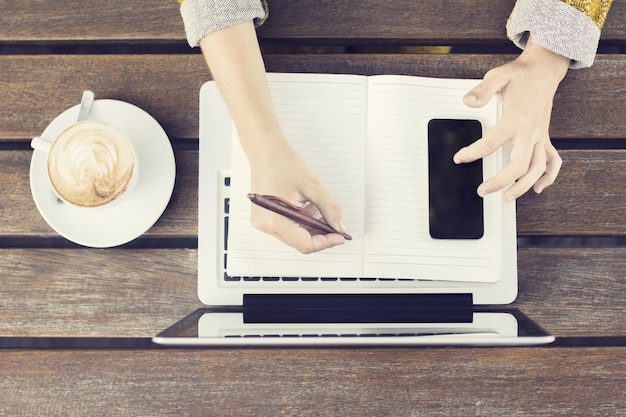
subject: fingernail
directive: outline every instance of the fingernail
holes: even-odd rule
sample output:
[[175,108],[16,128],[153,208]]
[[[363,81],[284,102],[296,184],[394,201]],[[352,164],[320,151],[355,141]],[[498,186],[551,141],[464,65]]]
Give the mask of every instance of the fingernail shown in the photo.
[[338,226],[338,230],[343,233],[345,233],[347,232],[347,228],[342,219],[342,221],[339,222]]
[[505,202],[508,203],[509,203],[515,200],[516,196],[512,194],[510,195],[506,195],[505,198]]
[[474,104],[478,102],[478,98],[473,94],[469,94],[465,95],[466,100],[471,104]]
[[460,158],[456,155],[453,158],[453,162],[456,164],[460,164],[462,162]]
[[489,195],[489,191],[485,188],[481,186],[477,190],[477,194],[481,197],[485,197],[488,193]]

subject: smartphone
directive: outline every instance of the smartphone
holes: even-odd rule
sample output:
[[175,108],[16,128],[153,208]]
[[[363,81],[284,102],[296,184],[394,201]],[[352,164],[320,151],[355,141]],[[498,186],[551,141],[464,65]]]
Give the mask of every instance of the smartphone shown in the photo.
[[469,163],[458,164],[453,163],[453,156],[457,151],[482,137],[482,126],[479,120],[453,119],[431,119],[428,124],[428,169],[429,199],[429,229],[431,237],[437,239],[480,239],[484,234],[483,200],[477,193],[477,187],[483,182],[483,170],[482,159]]

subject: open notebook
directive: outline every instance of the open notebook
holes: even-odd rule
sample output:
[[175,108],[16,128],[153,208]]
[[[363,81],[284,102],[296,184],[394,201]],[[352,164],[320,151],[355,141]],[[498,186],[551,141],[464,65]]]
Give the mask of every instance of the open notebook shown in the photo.
[[[335,191],[343,206],[345,218],[354,240],[326,256],[340,258],[341,262],[321,262],[315,274],[304,264],[297,266],[299,254],[270,237],[260,235],[253,238],[272,248],[267,255],[277,257],[278,268],[292,267],[289,274],[278,274],[276,269],[261,270],[246,253],[247,240],[235,244],[233,237],[251,231],[245,219],[249,204],[245,162],[236,143],[236,133],[228,111],[214,82],[205,83],[200,92],[199,229],[198,266],[198,296],[207,307],[199,310],[157,335],[153,340],[161,344],[220,346],[281,345],[523,345],[549,343],[553,338],[519,311],[483,306],[510,304],[517,296],[515,204],[500,204],[501,196],[497,195],[485,203],[485,234],[468,253],[485,273],[470,273],[458,263],[464,248],[432,247],[430,254],[457,254],[451,268],[443,261],[444,273],[435,268],[424,276],[395,265],[405,259],[410,265],[425,255],[420,242],[407,249],[374,227],[377,198],[371,191],[385,175],[377,174],[374,182],[365,179],[378,162],[386,173],[385,162],[400,166],[396,145],[379,145],[372,137],[374,118],[362,113],[372,101],[372,84],[390,82],[399,90],[387,97],[374,100],[386,115],[380,121],[380,131],[394,130],[400,139],[404,123],[396,118],[398,98],[418,77],[371,77],[301,74],[268,74],[276,105],[287,136],[298,139],[298,118],[292,118],[297,106],[304,106],[303,120],[310,118],[311,92],[333,95],[339,106],[330,110],[323,104],[317,117],[321,125],[334,121],[333,129],[315,132],[315,148],[325,136],[337,147],[333,152],[318,155],[304,146],[299,149],[311,164],[319,169],[331,156],[342,160],[337,177],[354,183],[343,190],[330,171],[319,170],[319,176]],[[458,105],[429,99],[420,111],[428,114],[422,118],[445,117],[479,119],[487,129],[496,121],[495,107],[479,110],[470,110]],[[458,99],[478,81],[427,80]],[[407,198],[407,180],[390,175],[382,191],[397,188],[404,190],[397,195]],[[485,176],[506,162],[507,150],[485,162]],[[409,130],[419,131],[424,122],[409,114],[406,124],[415,123]],[[346,98],[340,87],[347,83],[354,89],[354,98]],[[245,273],[237,274],[226,271],[236,263],[242,263]],[[411,166],[406,168],[409,177],[418,176],[421,169]],[[339,132],[339,125],[351,117],[356,119]],[[237,225],[233,217],[239,210],[242,221]],[[302,85],[309,81],[314,83],[303,90]],[[412,227],[423,229],[418,220]],[[419,261],[420,269],[428,262]],[[423,202],[409,208],[423,207]],[[350,111],[346,99],[353,104]],[[393,247],[384,252],[386,244]]]
[[[482,124],[483,132],[488,131],[498,119],[495,99],[479,110],[463,105],[462,96],[476,84],[475,80],[438,79],[404,76],[370,76],[314,74],[270,74],[274,102],[281,125],[288,139],[342,206],[345,223],[353,240],[341,246],[313,254],[303,255],[250,226],[250,202],[246,196],[251,191],[249,166],[234,129],[232,137],[228,274],[232,276],[261,275],[299,275],[305,272],[314,276],[375,277],[482,282],[493,282],[501,279],[502,197],[499,192],[484,199],[485,233],[480,240],[439,240],[429,237],[427,126],[431,119],[476,119]],[[483,160],[484,178],[492,177],[502,165],[501,150]]]

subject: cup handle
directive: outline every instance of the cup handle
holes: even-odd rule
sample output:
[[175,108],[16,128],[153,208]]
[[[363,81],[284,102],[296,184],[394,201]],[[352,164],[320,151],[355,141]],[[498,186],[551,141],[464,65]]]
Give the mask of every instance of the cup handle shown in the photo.
[[43,151],[47,153],[48,153],[51,147],[52,143],[40,137],[34,137],[31,141],[31,147],[34,149]]

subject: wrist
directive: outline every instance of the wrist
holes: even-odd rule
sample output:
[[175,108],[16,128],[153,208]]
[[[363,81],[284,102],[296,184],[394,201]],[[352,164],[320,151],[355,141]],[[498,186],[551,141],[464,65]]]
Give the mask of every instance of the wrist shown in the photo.
[[278,161],[293,150],[282,131],[280,127],[258,126],[258,127],[244,134],[240,134],[240,141],[250,163],[253,168],[256,166],[265,166],[273,161]]
[[570,63],[570,59],[564,56],[554,52],[542,46],[531,34],[521,57],[529,60],[532,62],[542,64],[543,70],[548,71],[556,77],[557,82],[560,82],[565,76],[569,68]]

